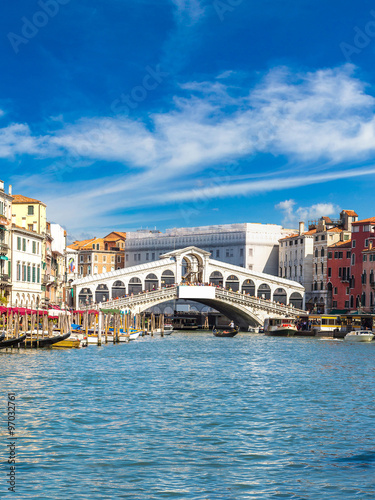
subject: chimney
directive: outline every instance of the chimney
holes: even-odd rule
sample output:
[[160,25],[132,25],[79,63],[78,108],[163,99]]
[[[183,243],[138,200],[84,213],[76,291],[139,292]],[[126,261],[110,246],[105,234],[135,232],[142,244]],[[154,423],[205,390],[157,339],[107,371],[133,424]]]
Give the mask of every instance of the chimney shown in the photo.
[[12,193],[12,186],[10,183],[9,187],[9,191],[8,192],[11,197]]
[[304,230],[304,222],[300,221],[302,222],[299,222],[299,235],[303,234]]

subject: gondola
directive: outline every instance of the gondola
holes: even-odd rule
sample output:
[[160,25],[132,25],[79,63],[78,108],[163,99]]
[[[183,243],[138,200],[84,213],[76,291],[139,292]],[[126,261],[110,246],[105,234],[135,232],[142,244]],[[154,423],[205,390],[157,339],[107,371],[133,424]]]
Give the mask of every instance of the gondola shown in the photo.
[[231,330],[217,331],[214,327],[213,331],[213,335],[216,337],[233,337],[238,334],[239,330],[239,327],[236,326],[236,327],[229,329]]
[[0,340],[0,349],[7,348],[15,346],[20,343],[26,338],[26,334],[22,335],[22,336],[15,338],[14,337],[7,340]]
[[35,348],[39,347],[40,348],[52,346],[54,344],[62,341],[66,339],[70,336],[70,333],[65,333],[67,334],[50,337],[40,338],[38,340],[34,337],[31,342],[31,338],[26,338],[20,343],[20,347],[25,348]]

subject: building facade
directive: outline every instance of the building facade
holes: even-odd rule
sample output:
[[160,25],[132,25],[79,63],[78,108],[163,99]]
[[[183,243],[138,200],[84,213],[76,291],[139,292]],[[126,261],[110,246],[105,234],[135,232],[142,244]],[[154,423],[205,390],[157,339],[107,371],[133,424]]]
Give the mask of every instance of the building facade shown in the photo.
[[227,263],[243,267],[249,270],[271,274],[277,277],[279,264],[278,253],[279,239],[296,232],[273,224],[242,223],[234,224],[196,227],[188,228],[171,229],[163,233],[156,231],[148,231],[128,232],[126,238],[125,261],[125,268],[157,260],[165,253],[190,246],[196,246],[209,252],[212,258]]
[[93,238],[88,240],[76,241],[72,244],[68,246],[68,251],[73,250],[78,252],[77,256],[77,272],[80,277],[91,276],[108,272],[124,268],[125,254],[125,247],[126,233],[122,233],[112,232],[104,238]]
[[350,269],[351,263],[351,240],[340,241],[328,247],[327,262],[327,290],[328,298],[327,302],[328,312],[335,313],[348,311],[350,306],[350,277],[351,273]]
[[279,240],[279,276],[296,281],[303,285],[306,291],[306,297],[310,298],[309,294],[313,289],[313,261],[315,228],[304,233],[304,223],[300,221],[299,228],[299,232],[290,236],[283,238]]
[[42,286],[41,282],[42,268],[42,251],[44,238],[36,232],[17,226],[13,224],[11,231],[12,263],[12,290],[10,303],[15,307],[28,307],[34,309],[38,308],[42,306]]
[[4,182],[0,180],[0,304],[7,304],[11,296],[12,283],[11,282],[12,278],[11,265],[11,239],[10,234],[12,211],[12,205],[11,186],[9,186],[9,194],[5,193],[4,186]]
[[[352,235],[351,262],[350,298],[350,309],[367,308],[371,307],[369,291],[362,285],[367,285],[367,279],[369,275],[367,272],[370,262],[370,258],[366,251],[373,248],[373,242],[375,239],[375,217],[360,220],[353,224]],[[365,276],[363,276],[364,270],[366,270]],[[367,262],[366,266],[363,265]],[[366,282],[364,283],[364,278]]]

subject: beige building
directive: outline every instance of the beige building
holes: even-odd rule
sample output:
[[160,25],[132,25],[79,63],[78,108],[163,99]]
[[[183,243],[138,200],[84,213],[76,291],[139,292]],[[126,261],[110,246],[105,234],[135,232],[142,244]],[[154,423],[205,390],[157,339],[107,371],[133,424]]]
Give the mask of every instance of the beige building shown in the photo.
[[126,233],[121,233],[113,232],[104,238],[93,238],[88,240],[76,241],[72,244],[68,246],[68,250],[74,250],[78,251],[77,260],[77,272],[79,277],[91,276],[121,269],[124,267],[124,257]]
[[19,195],[14,195],[12,206],[12,223],[18,226],[43,235],[46,233],[47,220],[46,213],[46,205],[38,200]]

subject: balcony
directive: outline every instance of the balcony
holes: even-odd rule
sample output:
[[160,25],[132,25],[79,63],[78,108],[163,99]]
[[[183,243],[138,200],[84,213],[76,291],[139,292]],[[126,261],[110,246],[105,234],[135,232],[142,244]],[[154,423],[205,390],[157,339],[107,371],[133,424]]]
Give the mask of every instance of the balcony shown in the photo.
[[7,253],[7,252],[9,249],[9,245],[4,242],[0,242],[0,253]]
[[10,280],[10,276],[7,274],[0,274],[0,285],[6,285],[11,286]]

